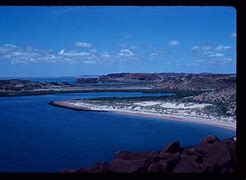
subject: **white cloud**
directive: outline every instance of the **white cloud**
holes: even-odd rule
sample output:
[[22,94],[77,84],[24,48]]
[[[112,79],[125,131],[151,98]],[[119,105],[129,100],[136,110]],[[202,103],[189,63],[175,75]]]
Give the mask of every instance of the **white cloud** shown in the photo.
[[[7,44],[0,45],[0,59],[1,63],[23,64],[42,63],[84,63],[88,64],[97,63],[112,63],[125,62],[135,60],[139,60],[141,56],[141,58],[148,58],[144,56],[151,54],[149,52],[139,51],[142,49],[133,50],[129,48],[123,48],[119,50],[112,50],[110,51],[106,50],[102,51],[98,51],[93,48],[87,49],[78,49],[76,48],[72,49],[68,49],[52,50],[48,48],[46,49],[39,49],[31,46],[23,47]],[[152,55],[156,55],[160,56],[164,53],[163,49],[158,51],[153,51]],[[138,54],[142,52],[142,55]]]
[[[200,65],[201,63],[208,64],[213,64],[214,66],[218,65],[222,65],[227,63],[233,63],[231,59],[231,58],[235,53],[234,48],[228,45],[225,45],[213,43],[205,43],[207,44],[202,44],[194,46],[191,49],[192,54],[193,52],[193,57]],[[198,61],[197,59],[199,59],[199,63]]]
[[231,34],[231,37],[236,38],[237,37],[237,33],[235,32]]
[[199,50],[201,48],[198,46],[193,46],[191,50]]
[[213,45],[199,45],[201,46],[196,45],[198,46],[194,46],[190,49],[193,51],[200,51],[207,52],[211,51],[209,52],[214,51],[226,51],[234,49],[232,47],[227,45],[228,46],[222,45],[213,46],[215,45],[211,46]]
[[127,49],[121,49],[119,55],[120,56],[134,56],[134,53]]
[[222,53],[216,53],[215,56],[217,57],[221,57],[225,55]]
[[95,58],[94,55],[88,52],[83,52],[76,50],[68,50],[68,51],[63,49],[56,53],[49,49],[45,50],[46,49],[39,49],[28,47],[24,48],[11,45],[7,44],[7,45],[0,46],[0,60],[3,61],[8,62],[8,61],[12,64],[20,64],[20,63],[24,64],[31,63],[46,62],[50,63],[73,62],[82,62],[88,60],[90,56],[90,58]]
[[91,48],[92,46],[92,44],[87,42],[77,42],[76,44],[75,42],[75,47],[82,48]]
[[168,44],[170,46],[176,46],[180,45],[180,42],[176,40],[171,40],[173,41],[169,41]]
[[226,46],[220,45],[216,47],[215,50],[218,51],[225,51],[230,50],[233,48],[230,46]]
[[61,51],[63,52],[59,54],[64,56],[71,57],[76,57],[87,56],[91,54],[87,52],[82,52],[72,51],[64,52],[64,50]]
[[47,59],[56,59],[56,56],[52,54],[48,55],[42,58]]
[[222,53],[217,53],[213,54],[209,54],[208,57],[223,57],[225,55]]
[[112,56],[108,53],[103,53],[101,56],[101,57],[106,58],[110,58]]
[[197,45],[192,47],[191,50],[194,51],[207,52],[211,51],[210,52],[215,50],[215,48],[216,48],[214,44],[210,43],[206,43],[206,44]]
[[57,54],[62,54],[60,55],[64,54],[64,51],[66,50],[62,50]]
[[213,48],[210,46],[201,46],[200,48],[205,51],[211,50]]
[[75,50],[71,51],[64,52],[66,51],[64,50],[65,49],[61,50],[58,54],[62,56],[71,57],[76,57],[87,56],[91,54],[87,52],[79,52]]
[[18,47],[16,45],[12,44],[6,44],[3,46],[7,47],[14,48]]
[[234,59],[230,58],[224,58],[223,60],[227,62],[230,62]]
[[49,63],[84,63],[88,64],[99,63],[109,63],[121,61],[126,61],[130,59],[132,60],[136,57],[134,53],[130,50],[125,48],[120,50],[119,52],[113,52],[115,51],[110,52],[106,51],[101,52],[94,49],[88,49],[88,51],[83,51],[76,49],[68,50],[62,49],[56,52],[52,50],[48,49],[41,49],[33,48],[29,46],[25,47],[20,47],[8,44],[6,45],[0,45],[0,62],[8,62],[12,64],[17,64],[40,63],[44,62]]
[[153,52],[149,54],[152,56],[158,56],[160,54],[157,52]]

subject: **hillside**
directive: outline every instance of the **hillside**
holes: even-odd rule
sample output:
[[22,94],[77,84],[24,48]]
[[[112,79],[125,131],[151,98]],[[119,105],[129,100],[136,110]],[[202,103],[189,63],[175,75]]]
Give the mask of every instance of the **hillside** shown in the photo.
[[198,74],[188,73],[117,73],[113,74],[103,75],[96,78],[81,78],[77,79],[77,84],[84,83],[93,83],[97,84],[104,83],[147,83],[151,83],[150,87],[154,90],[176,92],[183,93],[191,90],[191,96],[182,98],[183,100],[199,102],[200,103],[210,103],[216,105],[214,109],[210,109],[209,111],[219,112],[221,114],[232,116],[236,115],[236,74],[222,74],[202,73]]
[[235,75],[229,74],[213,74],[203,73],[199,74],[185,73],[113,73],[115,74],[102,75],[98,77],[94,78],[78,78],[76,83],[131,83],[150,82],[155,84],[155,88],[170,89],[193,90],[208,90],[221,89],[230,86],[236,82],[236,78]]

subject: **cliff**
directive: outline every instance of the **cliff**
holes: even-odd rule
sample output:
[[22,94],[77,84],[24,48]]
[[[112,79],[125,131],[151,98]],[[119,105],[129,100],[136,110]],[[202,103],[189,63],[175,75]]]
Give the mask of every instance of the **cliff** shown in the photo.
[[115,153],[115,157],[113,161],[109,162],[110,163],[104,162],[95,164],[93,167],[87,168],[82,168],[76,171],[70,170],[64,170],[63,172],[91,173],[230,173],[235,172],[236,164],[236,143],[235,138],[226,139],[221,141],[216,136],[210,135],[203,140],[199,145],[193,147],[187,148],[181,147],[179,142],[173,142],[169,144],[165,147],[159,151],[155,152],[132,152],[122,151]]

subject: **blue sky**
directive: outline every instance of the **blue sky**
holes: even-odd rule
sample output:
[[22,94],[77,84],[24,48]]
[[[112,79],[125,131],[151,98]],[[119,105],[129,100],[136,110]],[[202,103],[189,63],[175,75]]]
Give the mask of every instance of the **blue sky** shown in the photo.
[[104,74],[118,72],[191,72],[236,73],[236,10],[231,7],[164,7],[147,6],[143,7],[137,6],[133,7],[125,6],[126,7],[95,6],[81,7],[77,6],[71,7],[67,6],[47,7],[2,7],[0,9],[0,77],[11,77],[70,76]]

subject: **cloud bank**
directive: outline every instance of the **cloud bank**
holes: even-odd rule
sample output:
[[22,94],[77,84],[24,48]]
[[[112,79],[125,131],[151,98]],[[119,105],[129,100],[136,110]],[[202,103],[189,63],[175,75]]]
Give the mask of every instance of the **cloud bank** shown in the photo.
[[105,63],[115,61],[117,62],[122,60],[127,61],[125,60],[131,59],[136,55],[132,50],[126,49],[122,49],[114,51],[115,52],[103,51],[101,52],[95,49],[91,49],[92,45],[87,43],[76,43],[76,47],[79,47],[83,49],[72,49],[70,50],[62,49],[58,51],[55,51],[51,49],[47,50],[43,49],[39,49],[31,47],[19,47],[13,44],[7,44],[0,46],[0,62],[9,62],[12,64],[18,64],[41,63],[84,63],[88,64],[97,63]]
[[[180,45],[180,41],[175,40],[168,42],[168,45],[159,47],[148,47],[125,44],[109,50],[105,50],[96,49],[91,43],[85,42],[76,42],[74,48],[70,49],[62,49],[58,50],[48,49],[42,49],[31,47],[32,46],[23,47],[13,44],[8,44],[0,45],[0,63],[21,64],[48,63],[58,64],[71,63],[94,64],[105,64],[120,63],[122,62],[139,64],[146,63],[152,64],[153,63],[157,63],[161,65],[176,66],[205,66],[209,64],[216,66],[222,65],[226,63],[231,63],[235,62],[235,49],[228,45],[212,43],[204,43],[192,46],[186,53],[179,54],[176,52],[169,51],[168,46],[176,46]],[[175,47],[178,49],[183,47]]]

